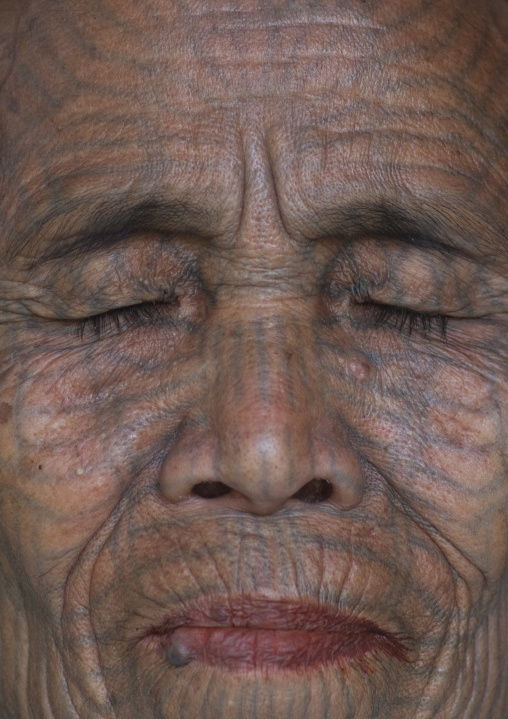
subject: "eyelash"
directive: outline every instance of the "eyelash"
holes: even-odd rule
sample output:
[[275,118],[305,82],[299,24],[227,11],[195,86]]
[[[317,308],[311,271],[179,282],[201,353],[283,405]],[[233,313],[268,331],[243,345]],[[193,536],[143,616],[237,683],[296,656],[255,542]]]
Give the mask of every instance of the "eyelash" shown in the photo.
[[162,311],[164,306],[177,303],[176,299],[172,303],[151,301],[119,308],[78,320],[76,328],[76,335],[79,339],[83,339],[86,334],[91,333],[96,339],[100,339],[106,333],[113,329],[118,332],[123,329],[128,329],[132,327],[136,327],[146,322],[152,322],[162,319],[163,315]]
[[[177,302],[165,303],[151,301],[115,309],[104,313],[81,319],[77,322],[76,335],[81,341],[87,333],[91,333],[98,340],[113,328],[118,332],[126,324],[125,329],[138,326],[143,323],[162,319],[162,307]],[[390,305],[385,305],[369,301],[364,301],[360,303],[372,312],[375,325],[390,325],[400,333],[406,332],[410,335],[416,332],[427,335],[436,330],[445,338],[449,319],[446,315],[433,315]]]
[[433,315],[390,305],[384,305],[373,302],[363,302],[364,306],[368,306],[371,310],[373,314],[374,321],[376,325],[390,325],[400,333],[406,333],[410,335],[417,332],[426,336],[437,330],[446,339],[449,317],[445,315]]

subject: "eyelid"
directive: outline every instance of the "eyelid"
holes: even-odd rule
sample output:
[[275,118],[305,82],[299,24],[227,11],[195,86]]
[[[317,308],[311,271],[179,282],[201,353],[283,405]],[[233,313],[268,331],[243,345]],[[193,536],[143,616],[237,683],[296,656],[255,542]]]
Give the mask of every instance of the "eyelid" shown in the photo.
[[95,339],[100,339],[109,331],[113,328],[117,333],[122,331],[122,324],[127,323],[125,329],[138,326],[144,323],[152,323],[163,318],[162,312],[165,307],[177,304],[178,298],[176,297],[171,300],[163,301],[149,301],[137,304],[117,308],[95,315],[80,319],[76,323],[76,336],[82,341],[88,330],[93,335]]
[[402,333],[406,331],[410,335],[417,331],[427,337],[434,330],[438,330],[443,338],[446,339],[449,319],[448,315],[426,313],[392,305],[385,305],[377,303],[362,303],[368,304],[372,307],[376,314],[375,320],[377,324],[386,325],[392,325],[398,331]]
[[441,336],[446,340],[448,324],[450,316],[437,312],[416,310],[406,306],[380,302],[372,298],[369,288],[363,286],[359,283],[355,283],[350,290],[352,298],[356,305],[362,306],[372,312],[375,324],[379,326],[389,326],[401,333],[406,332],[410,335],[416,332],[428,336],[431,332],[438,330]]

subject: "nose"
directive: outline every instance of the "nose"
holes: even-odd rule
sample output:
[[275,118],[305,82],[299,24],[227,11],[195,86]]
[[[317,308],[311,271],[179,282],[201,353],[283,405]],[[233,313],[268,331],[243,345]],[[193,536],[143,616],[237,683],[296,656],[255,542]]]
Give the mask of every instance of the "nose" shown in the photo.
[[330,503],[343,510],[353,509],[363,497],[363,478],[360,464],[347,438],[345,428],[339,419],[326,416],[323,388],[319,384],[318,360],[311,348],[313,344],[300,327],[289,328],[288,323],[278,318],[257,321],[221,331],[214,348],[215,360],[208,363],[215,368],[208,389],[208,405],[206,416],[198,422],[183,422],[161,469],[160,488],[163,495],[172,502],[180,503],[199,498],[219,505],[259,515],[272,515],[290,503]]

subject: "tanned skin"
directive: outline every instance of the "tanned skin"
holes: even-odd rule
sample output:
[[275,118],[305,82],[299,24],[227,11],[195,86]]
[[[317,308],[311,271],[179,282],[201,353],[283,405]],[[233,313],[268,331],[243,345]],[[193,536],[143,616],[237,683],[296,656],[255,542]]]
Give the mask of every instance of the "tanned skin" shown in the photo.
[[[0,718],[9,719],[505,719],[508,711],[508,201],[508,6],[500,0],[279,0],[39,0],[0,4],[0,605]],[[167,615],[197,598],[233,597],[324,607],[375,623],[400,643],[400,653],[374,652],[366,663],[326,664],[286,671],[171,662],[149,634]]]

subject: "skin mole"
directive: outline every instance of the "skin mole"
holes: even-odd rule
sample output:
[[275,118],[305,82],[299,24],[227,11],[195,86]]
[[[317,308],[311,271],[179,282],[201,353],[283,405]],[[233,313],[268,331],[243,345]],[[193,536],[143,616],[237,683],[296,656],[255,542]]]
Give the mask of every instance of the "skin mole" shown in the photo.
[[297,0],[6,0],[0,3],[0,651],[0,719],[505,719],[508,713],[508,11],[507,0]]

